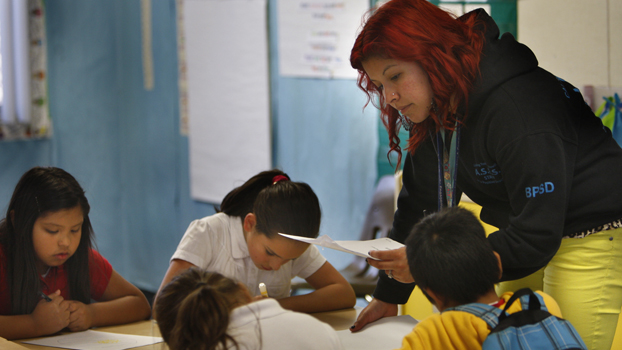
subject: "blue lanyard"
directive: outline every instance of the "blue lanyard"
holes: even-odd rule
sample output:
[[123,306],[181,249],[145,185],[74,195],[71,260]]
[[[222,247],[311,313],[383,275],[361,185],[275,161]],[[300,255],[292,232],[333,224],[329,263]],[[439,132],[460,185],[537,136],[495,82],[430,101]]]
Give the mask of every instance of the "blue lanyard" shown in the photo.
[[456,128],[452,134],[450,143],[449,150],[445,147],[445,129],[441,129],[436,135],[438,164],[438,210],[440,211],[443,207],[443,199],[446,199],[448,207],[452,207],[457,204],[455,196],[456,192],[457,164],[459,156],[460,124],[456,122]]

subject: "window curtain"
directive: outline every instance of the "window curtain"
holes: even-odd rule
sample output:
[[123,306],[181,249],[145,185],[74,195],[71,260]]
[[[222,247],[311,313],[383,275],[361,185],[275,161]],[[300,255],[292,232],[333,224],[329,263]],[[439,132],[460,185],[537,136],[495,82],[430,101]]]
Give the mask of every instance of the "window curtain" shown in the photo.
[[39,138],[51,135],[51,124],[49,113],[47,95],[47,87],[45,9],[43,0],[0,0],[0,39],[2,74],[2,91],[0,121],[0,140]]

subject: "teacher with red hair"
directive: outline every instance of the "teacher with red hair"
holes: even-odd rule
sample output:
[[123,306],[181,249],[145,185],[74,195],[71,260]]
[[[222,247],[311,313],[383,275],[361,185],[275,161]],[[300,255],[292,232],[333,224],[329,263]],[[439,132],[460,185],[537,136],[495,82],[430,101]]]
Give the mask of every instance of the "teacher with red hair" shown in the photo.
[[[358,85],[381,112],[381,118],[388,132],[391,150],[401,155],[398,132],[401,126],[410,132],[403,170],[403,183],[390,237],[403,243],[415,224],[427,213],[458,204],[463,193],[482,207],[480,219],[500,229],[488,235],[488,240],[502,260],[503,274],[499,292],[526,287],[546,292],[559,303],[564,317],[572,322],[590,349],[610,349],[622,303],[622,152],[611,133],[585,103],[579,90],[566,81],[539,67],[535,54],[508,33],[501,35],[495,22],[483,9],[475,10],[457,18],[425,0],[391,0],[368,15],[351,51],[351,65],[359,71]],[[416,283],[411,276],[404,249],[388,251],[372,251],[371,255],[382,260],[368,262],[382,271],[373,299],[352,327],[353,332],[380,318],[397,314],[397,304],[406,303]]]

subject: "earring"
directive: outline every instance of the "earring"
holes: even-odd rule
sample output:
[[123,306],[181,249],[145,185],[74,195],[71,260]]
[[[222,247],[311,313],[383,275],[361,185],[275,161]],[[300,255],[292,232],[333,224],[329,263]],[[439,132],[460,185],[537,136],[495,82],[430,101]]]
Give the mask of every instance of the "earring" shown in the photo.
[[434,99],[433,97],[429,108],[429,109],[437,114],[438,110],[437,106]]
[[398,111],[400,123],[404,128],[406,131],[410,132],[414,127],[415,123],[407,117],[402,114],[402,113]]

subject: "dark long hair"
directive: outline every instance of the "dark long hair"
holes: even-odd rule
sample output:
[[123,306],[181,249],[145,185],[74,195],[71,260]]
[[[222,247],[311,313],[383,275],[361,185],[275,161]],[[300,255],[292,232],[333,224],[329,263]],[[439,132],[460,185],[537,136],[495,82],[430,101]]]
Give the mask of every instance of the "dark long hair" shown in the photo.
[[423,290],[427,288],[444,297],[462,304],[474,302],[481,296],[488,292],[499,280],[500,273],[497,259],[491,246],[486,237],[485,230],[477,218],[469,210],[459,207],[452,207],[430,215],[421,220],[413,229],[406,241],[407,257],[411,273],[418,286]]
[[[363,62],[373,57],[388,58],[409,62],[417,62],[427,73],[434,96],[433,101],[436,108],[430,108],[430,117],[421,123],[415,124],[408,142],[407,150],[412,153],[431,131],[437,131],[442,127],[453,131],[457,116],[452,111],[450,101],[453,94],[455,106],[466,106],[468,102],[468,94],[477,75],[479,62],[484,40],[482,32],[483,24],[472,14],[456,19],[451,14],[424,0],[391,0],[367,14],[367,19],[352,48],[350,58],[351,66],[359,71],[357,84],[368,96],[367,106],[370,101],[380,109],[382,122],[388,130],[390,147],[387,158],[392,151],[398,152],[398,168],[400,163],[402,153],[399,145],[398,128],[399,113],[385,101],[382,93],[371,81],[363,69]],[[372,97],[378,97],[377,103]]]
[[309,185],[305,183],[290,181],[288,175],[277,169],[262,172],[252,177],[242,185],[229,192],[224,198],[218,211],[243,219],[249,213],[255,213],[257,220],[257,231],[264,234],[270,238],[279,233],[284,233],[299,236],[314,238],[318,236],[321,220],[321,211],[318,198]]
[[236,348],[240,348],[235,339],[226,332],[230,321],[230,314],[233,308],[240,305],[240,298],[243,291],[242,286],[231,279],[215,272],[209,272],[199,268],[193,267],[184,271],[171,280],[160,292],[155,308],[156,320],[162,336],[171,350],[181,350],[194,349],[199,350],[228,349],[228,345],[233,344]]
[[93,231],[89,217],[90,207],[82,188],[73,176],[61,169],[52,167],[35,167],[26,172],[17,184],[9,204],[5,218],[0,223],[0,239],[6,258],[7,279],[11,297],[12,315],[31,314],[40,298],[38,293],[41,289],[40,280],[36,267],[36,256],[33,244],[33,228],[36,221],[40,216],[55,212],[80,206],[84,218],[80,243],[76,251],[66,262],[71,299],[80,301],[86,304],[90,303],[89,252],[92,246]]

